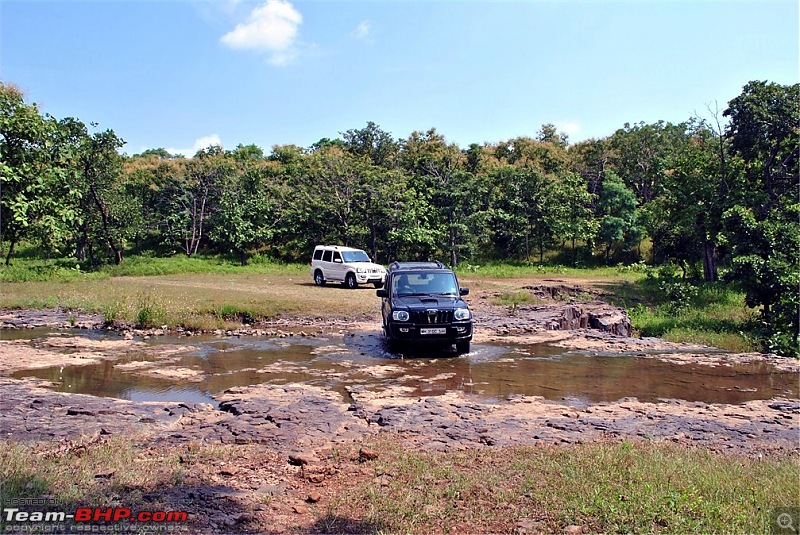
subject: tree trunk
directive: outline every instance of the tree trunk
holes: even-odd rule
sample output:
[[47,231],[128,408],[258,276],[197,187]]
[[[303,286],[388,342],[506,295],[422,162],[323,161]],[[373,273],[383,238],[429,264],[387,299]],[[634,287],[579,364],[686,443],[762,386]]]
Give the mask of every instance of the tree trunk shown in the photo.
[[11,240],[9,250],[5,260],[5,264],[6,266],[10,266],[10,261],[13,255],[16,243],[16,240]]
[[240,251],[240,258],[241,266],[247,266],[248,264],[247,254],[245,250],[243,249],[241,250]]
[[703,259],[704,281],[709,282],[718,280],[717,268],[715,255],[716,251],[716,248],[713,243],[706,241],[704,244],[704,255]]
[[108,243],[114,254],[114,261],[116,265],[121,264],[123,259],[123,252],[121,247],[117,245],[112,235],[110,228],[108,209],[98,195],[96,187],[93,185],[89,188],[96,205],[100,212],[102,225],[106,240]]
[[451,219],[450,232],[450,264],[452,268],[456,268],[458,260],[457,259],[457,255],[455,245],[455,231],[452,224],[452,220]]

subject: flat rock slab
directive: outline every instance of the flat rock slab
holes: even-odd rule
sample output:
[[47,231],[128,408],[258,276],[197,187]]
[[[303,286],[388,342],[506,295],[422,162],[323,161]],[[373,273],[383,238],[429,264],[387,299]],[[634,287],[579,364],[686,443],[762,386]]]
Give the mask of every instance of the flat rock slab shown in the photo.
[[350,394],[355,399],[356,413],[383,430],[403,433],[416,448],[442,450],[481,446],[504,446],[543,443],[581,443],[601,439],[652,440],[668,440],[707,447],[714,450],[742,452],[799,451],[800,403],[795,400],[758,400],[739,405],[720,405],[670,400],[657,403],[643,403],[633,399],[576,408],[535,397],[519,396],[503,404],[473,403],[457,393],[400,402],[372,393],[355,391]]
[[170,404],[146,402],[136,402],[86,395],[55,392],[47,388],[49,382],[37,380],[17,380],[0,378],[0,437],[22,442],[70,439],[99,434],[107,435],[128,434],[151,434],[167,427],[178,418],[177,414],[181,411],[177,404]]
[[789,399],[758,400],[738,405],[721,405],[669,400],[650,404],[631,399],[579,408],[534,397],[520,395],[504,403],[478,403],[458,393],[419,398],[398,398],[391,388],[378,392],[351,390],[352,402],[344,400],[340,394],[307,384],[263,385],[231,389],[219,397],[219,408],[206,404],[139,402],[49,391],[45,381],[0,379],[0,438],[26,442],[71,439],[94,435],[136,434],[149,436],[152,443],[182,443],[194,440],[209,443],[261,443],[277,451],[296,452],[340,441],[351,442],[379,432],[396,432],[416,449],[445,450],[544,443],[579,443],[602,439],[635,440],[667,440],[738,453],[799,452],[800,401]]
[[77,311],[66,311],[59,309],[29,310],[16,310],[0,309],[0,328],[11,329],[56,328],[70,328],[93,329],[102,327],[104,319],[100,314],[89,314]]

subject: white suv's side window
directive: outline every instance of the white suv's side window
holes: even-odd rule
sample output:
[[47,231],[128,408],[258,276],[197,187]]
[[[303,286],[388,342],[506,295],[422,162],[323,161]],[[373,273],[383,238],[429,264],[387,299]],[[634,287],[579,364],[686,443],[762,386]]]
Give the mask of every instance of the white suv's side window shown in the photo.
[[323,251],[322,249],[318,249],[314,251],[313,259],[316,260],[320,260],[322,259]]
[[338,251],[334,251],[333,256],[333,261],[335,262],[338,260],[340,263],[342,260],[340,253]]
[[331,262],[332,260],[332,251],[330,250],[325,250],[324,253],[322,260],[325,262]]

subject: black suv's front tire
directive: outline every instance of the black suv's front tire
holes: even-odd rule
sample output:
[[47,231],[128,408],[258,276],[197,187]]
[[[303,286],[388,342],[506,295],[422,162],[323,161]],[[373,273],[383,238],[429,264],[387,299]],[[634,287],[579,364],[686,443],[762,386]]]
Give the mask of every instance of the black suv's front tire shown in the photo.
[[321,270],[316,270],[314,276],[314,281],[317,286],[321,286],[325,285],[325,280],[323,276],[323,274]]
[[456,343],[456,349],[459,354],[464,354],[469,353],[470,349],[470,341],[463,341],[465,342],[460,342]]
[[348,273],[346,277],[344,282],[346,287],[350,289],[354,289],[358,286],[355,275],[352,273]]

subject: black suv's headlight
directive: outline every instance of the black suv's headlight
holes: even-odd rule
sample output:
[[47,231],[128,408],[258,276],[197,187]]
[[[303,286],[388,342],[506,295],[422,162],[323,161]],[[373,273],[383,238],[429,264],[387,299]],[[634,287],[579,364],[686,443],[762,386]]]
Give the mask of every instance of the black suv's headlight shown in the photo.
[[396,311],[392,311],[392,317],[394,321],[400,321],[404,322],[409,320],[410,316],[408,311],[400,310]]
[[465,308],[457,308],[454,312],[454,319],[459,321],[463,320],[467,320],[471,318],[471,313],[469,309]]

